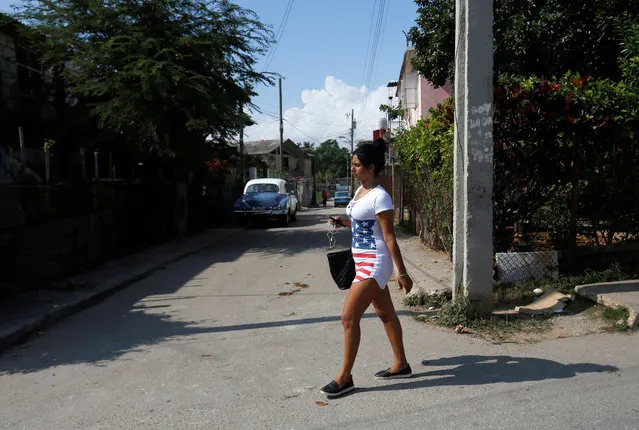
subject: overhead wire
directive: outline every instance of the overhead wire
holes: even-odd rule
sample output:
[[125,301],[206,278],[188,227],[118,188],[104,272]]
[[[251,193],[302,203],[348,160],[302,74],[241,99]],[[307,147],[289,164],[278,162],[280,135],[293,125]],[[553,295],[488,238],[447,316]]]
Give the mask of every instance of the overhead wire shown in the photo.
[[374,0],[370,21],[369,28],[369,34],[368,38],[366,54],[364,64],[362,79],[363,84],[366,80],[366,76],[369,62],[368,61],[371,49],[371,45],[372,37],[374,30],[374,24],[375,12],[377,5],[378,0]]
[[285,122],[294,128],[305,136],[312,140],[316,143],[320,143],[319,141],[320,139],[327,140],[333,137],[337,137],[343,133],[344,132],[340,132],[332,134],[327,136],[325,135],[319,138],[315,138],[309,135],[296,126],[296,125],[285,119],[284,120]]
[[368,74],[366,78],[365,84],[367,89],[369,90],[372,79],[373,72],[375,68],[376,62],[376,57],[380,39],[382,25],[385,17],[386,0],[380,0],[376,24],[375,31],[371,53],[370,55],[371,59],[368,69]]
[[272,61],[274,57],[281,40],[284,30],[287,24],[294,1],[295,0],[289,0],[281,22],[276,35],[276,41],[272,48],[267,56],[262,72],[263,74],[269,68]]
[[367,49],[367,60],[365,64],[364,77],[363,83],[364,89],[364,94],[356,104],[356,108],[359,109],[365,105],[371,92],[371,88],[372,81],[376,67],[376,58],[380,43],[380,37],[383,32],[386,20],[386,11],[387,5],[386,0],[376,0],[373,6],[373,12],[371,18],[371,27],[369,35],[372,34],[372,41],[369,41],[369,46]]

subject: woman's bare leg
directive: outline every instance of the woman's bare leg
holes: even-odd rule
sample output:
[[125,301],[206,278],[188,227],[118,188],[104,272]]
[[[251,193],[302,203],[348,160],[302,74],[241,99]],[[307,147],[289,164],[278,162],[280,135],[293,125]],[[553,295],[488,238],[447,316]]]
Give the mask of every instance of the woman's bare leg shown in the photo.
[[343,365],[341,370],[334,382],[341,386],[351,380],[351,373],[356,357],[360,341],[360,322],[363,314],[376,297],[380,294],[380,289],[374,279],[368,279],[352,284],[345,302],[341,318],[344,331],[344,344],[345,344]]
[[383,323],[386,333],[391,344],[394,355],[394,362],[390,369],[391,372],[398,372],[404,369],[408,364],[405,353],[403,342],[403,334],[400,322],[393,305],[389,290],[387,285],[373,300],[372,303],[377,314]]

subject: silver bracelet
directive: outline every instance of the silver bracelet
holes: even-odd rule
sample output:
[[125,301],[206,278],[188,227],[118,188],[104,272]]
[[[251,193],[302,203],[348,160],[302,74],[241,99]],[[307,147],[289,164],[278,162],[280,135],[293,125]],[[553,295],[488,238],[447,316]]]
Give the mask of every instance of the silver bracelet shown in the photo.
[[403,277],[407,276],[409,277],[408,273],[403,273],[405,274],[399,274],[398,277]]

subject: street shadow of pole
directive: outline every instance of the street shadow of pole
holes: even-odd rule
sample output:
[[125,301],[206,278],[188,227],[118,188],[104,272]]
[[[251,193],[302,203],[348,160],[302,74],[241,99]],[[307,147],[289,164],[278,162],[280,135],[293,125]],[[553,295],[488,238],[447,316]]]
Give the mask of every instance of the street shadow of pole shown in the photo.
[[402,382],[375,387],[362,387],[358,391],[384,391],[418,389],[446,386],[467,386],[500,383],[514,383],[530,381],[538,381],[554,379],[566,379],[574,377],[580,373],[591,373],[614,372],[619,369],[613,366],[590,363],[578,363],[564,364],[545,359],[529,357],[467,355],[422,361],[422,365],[428,367],[447,367],[442,369],[413,373],[413,377]]

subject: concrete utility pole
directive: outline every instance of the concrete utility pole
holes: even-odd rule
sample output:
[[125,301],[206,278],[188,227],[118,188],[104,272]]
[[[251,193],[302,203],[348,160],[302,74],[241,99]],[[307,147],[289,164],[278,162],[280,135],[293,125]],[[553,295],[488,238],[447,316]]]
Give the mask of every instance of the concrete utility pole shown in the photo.
[[[493,0],[456,0],[456,47],[455,96],[454,201],[453,294],[465,293],[470,301],[470,312],[486,316],[492,311],[492,257],[493,253],[492,240],[493,140],[492,129],[493,21]],[[458,286],[464,289],[458,292]]]
[[283,171],[282,153],[283,149],[283,126],[282,103],[282,79],[280,76],[279,81],[279,102],[280,124],[280,137],[279,158],[279,162],[280,178],[284,178]]

